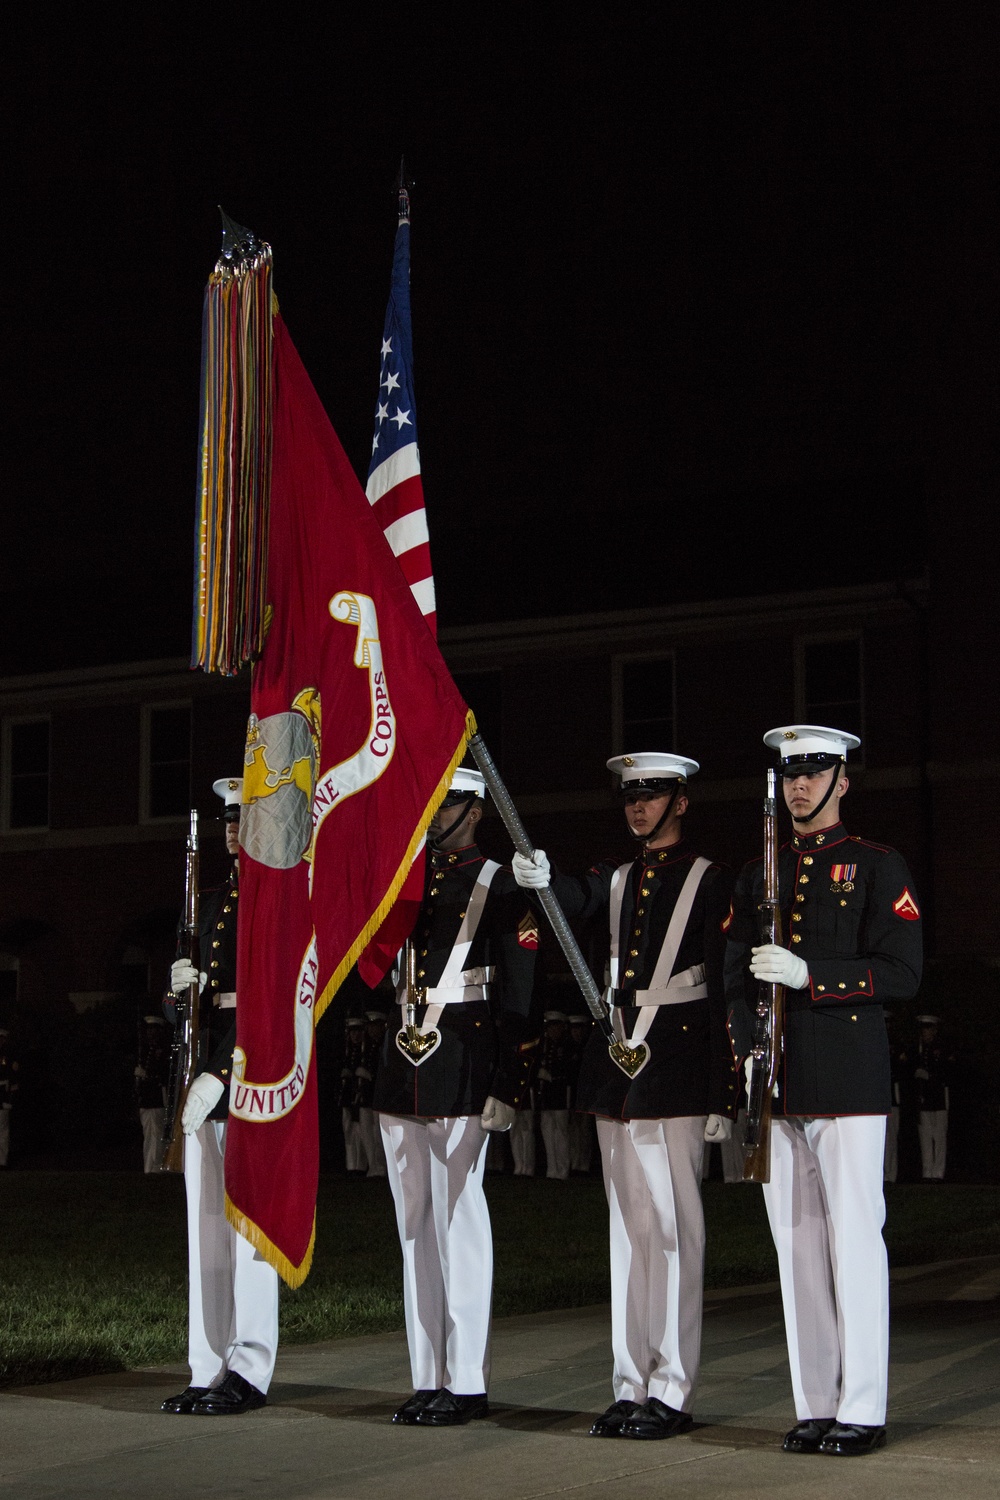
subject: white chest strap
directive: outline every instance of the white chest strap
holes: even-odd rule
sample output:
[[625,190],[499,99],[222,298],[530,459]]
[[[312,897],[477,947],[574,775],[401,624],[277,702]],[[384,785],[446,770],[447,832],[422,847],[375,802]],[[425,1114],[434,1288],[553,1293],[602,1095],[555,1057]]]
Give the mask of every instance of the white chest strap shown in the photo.
[[[707,997],[704,965],[694,965],[680,973],[674,974],[674,966],[701,882],[711,862],[700,855],[693,862],[676,901],[659,954],[649,989],[635,991],[635,1001],[641,1010],[629,1041],[633,1046],[645,1039],[659,1006],[689,1002]],[[621,918],[628,871],[632,864],[620,866],[613,876],[609,909],[611,945],[610,980],[613,989],[619,988]],[[620,1006],[613,1009],[613,1021],[616,1029],[625,1040]]]
[[[479,927],[489,890],[495,876],[501,867],[497,862],[485,860],[471,893],[462,922],[437,985],[426,989],[425,998],[429,1008],[420,1030],[433,1029],[444,1005],[486,999],[486,986],[493,971],[482,967],[466,969],[465,964]],[[401,1006],[407,1005],[405,965],[401,963],[397,988],[397,999]]]

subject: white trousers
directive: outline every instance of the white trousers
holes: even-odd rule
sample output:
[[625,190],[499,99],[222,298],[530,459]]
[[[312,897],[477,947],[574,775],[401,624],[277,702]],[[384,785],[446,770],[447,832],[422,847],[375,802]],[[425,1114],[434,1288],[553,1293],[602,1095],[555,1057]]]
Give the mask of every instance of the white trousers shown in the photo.
[[278,1278],[275,1270],[246,1239],[237,1234],[225,1217],[224,1174],[225,1121],[207,1121],[196,1133],[185,1137],[185,1178],[187,1202],[189,1266],[189,1359],[192,1385],[206,1387],[216,1384],[232,1370],[266,1394],[274,1371],[278,1337]]
[[569,1176],[569,1109],[544,1109],[540,1111],[541,1132],[546,1154],[546,1177],[550,1179],[567,1180]]
[[345,1106],[342,1110],[342,1124],[345,1146],[345,1167],[348,1172],[357,1171],[363,1172],[367,1170],[368,1162],[360,1117],[354,1120],[353,1111]]
[[898,1141],[900,1121],[900,1109],[899,1105],[894,1105],[886,1120],[886,1133],[883,1164],[883,1177],[886,1182],[896,1183],[898,1174]]
[[942,1181],[945,1173],[948,1118],[948,1110],[927,1111],[922,1109],[919,1113],[919,1135],[922,1165],[922,1177],[926,1180]]
[[797,1420],[833,1418],[845,1423],[881,1426],[885,1421],[888,1366],[888,1267],[882,1232],[885,1216],[882,1182],[885,1116],[773,1119],[771,1138],[771,1181],[763,1190],[779,1266],[789,1359]]
[[367,1178],[385,1178],[387,1174],[385,1155],[377,1113],[371,1108],[361,1107],[359,1111],[361,1132],[367,1167]]
[[533,1110],[516,1111],[510,1134],[510,1142],[514,1166],[514,1175],[519,1175],[533,1177],[535,1173],[536,1156],[535,1137],[535,1119]]
[[730,1138],[719,1143],[723,1167],[724,1179],[726,1183],[741,1183],[743,1179],[744,1155],[743,1145],[747,1112],[745,1108],[740,1109]]
[[146,1174],[158,1172],[163,1154],[163,1134],[165,1118],[165,1110],[161,1108],[143,1108],[139,1110],[143,1139],[143,1169]]
[[478,1116],[423,1119],[379,1115],[403,1259],[405,1321],[414,1390],[446,1388],[456,1394],[479,1394],[488,1388],[493,1259],[492,1234],[483,1185],[487,1137]]
[[597,1119],[597,1128],[610,1213],[610,1247],[614,1399],[642,1402],[653,1396],[676,1410],[688,1410],[697,1379],[700,1357],[705,1233],[700,1178],[706,1116],[623,1122]]

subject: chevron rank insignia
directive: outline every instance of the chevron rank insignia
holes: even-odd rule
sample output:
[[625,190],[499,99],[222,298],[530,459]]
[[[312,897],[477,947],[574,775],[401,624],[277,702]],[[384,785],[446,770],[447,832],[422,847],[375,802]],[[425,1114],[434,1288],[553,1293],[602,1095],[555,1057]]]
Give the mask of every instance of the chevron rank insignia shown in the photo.
[[920,919],[920,913],[915,899],[905,886],[903,891],[893,903],[893,911],[904,920],[912,921]]
[[535,950],[539,945],[539,930],[537,922],[530,912],[525,914],[518,926],[518,944],[526,949]]

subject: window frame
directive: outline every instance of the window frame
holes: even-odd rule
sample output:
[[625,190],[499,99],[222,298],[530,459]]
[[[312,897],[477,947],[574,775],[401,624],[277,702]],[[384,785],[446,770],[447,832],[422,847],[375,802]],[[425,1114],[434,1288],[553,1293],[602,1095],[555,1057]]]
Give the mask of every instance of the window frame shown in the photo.
[[[803,723],[813,722],[806,700],[806,658],[807,648],[814,645],[842,642],[856,643],[858,647],[859,694],[858,698],[859,710],[857,732],[861,740],[861,746],[850,754],[850,765],[863,767],[865,758],[866,732],[866,670],[864,633],[860,629],[802,633],[795,636],[794,671],[794,698],[797,721]],[[831,725],[832,728],[847,728],[843,725]]]
[[676,753],[677,729],[677,690],[676,649],[672,648],[618,653],[612,659],[612,755],[631,753],[636,747],[624,744],[625,727],[624,702],[624,668],[637,662],[670,662],[670,708],[672,732],[670,745],[662,745],[657,748],[669,753]]
[[[2,744],[0,748],[0,828],[5,833],[15,835],[47,832],[51,829],[52,807],[52,714],[25,714],[5,717],[2,726]],[[13,793],[13,730],[22,725],[45,723],[48,731],[48,762],[46,770],[47,790],[47,817],[45,823],[14,826],[11,821]]]
[[179,813],[154,815],[151,810],[152,774],[151,750],[152,746],[152,718],[156,712],[186,710],[188,714],[189,729],[188,736],[188,785],[190,802],[193,765],[193,746],[194,720],[192,699],[177,699],[143,704],[141,712],[140,739],[140,782],[139,795],[140,823],[157,826],[185,822],[189,816],[189,807]]

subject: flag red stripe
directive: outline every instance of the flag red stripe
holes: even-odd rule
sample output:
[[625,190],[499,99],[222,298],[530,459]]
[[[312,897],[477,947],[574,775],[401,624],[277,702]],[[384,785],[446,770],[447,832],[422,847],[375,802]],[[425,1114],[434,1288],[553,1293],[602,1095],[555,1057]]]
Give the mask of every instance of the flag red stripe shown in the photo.
[[430,545],[425,543],[398,555],[397,561],[408,583],[412,585],[431,577]]
[[400,483],[387,492],[371,507],[372,511],[383,530],[401,517],[424,509],[424,497],[421,478],[417,475]]

